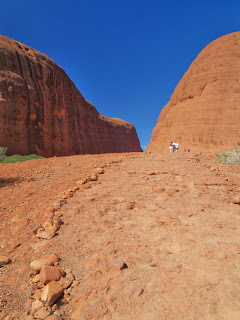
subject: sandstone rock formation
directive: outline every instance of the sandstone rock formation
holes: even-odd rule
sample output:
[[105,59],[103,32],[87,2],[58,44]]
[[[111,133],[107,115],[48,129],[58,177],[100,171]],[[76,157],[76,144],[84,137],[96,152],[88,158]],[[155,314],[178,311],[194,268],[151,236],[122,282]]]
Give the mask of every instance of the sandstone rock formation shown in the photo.
[[137,135],[133,125],[122,120],[110,119],[98,113],[94,106],[85,100],[63,69],[47,56],[25,45],[0,35],[0,146],[8,147],[8,154],[27,154],[36,153],[43,156],[60,156],[76,154],[118,152],[141,151]]
[[240,98],[240,32],[236,32],[224,36],[214,41],[204,48],[189,68],[177,86],[168,104],[165,106],[160,114],[157,124],[153,131],[151,140],[146,151],[161,151],[168,150],[170,141],[177,140],[182,148],[190,148],[199,150],[209,149],[219,151],[237,147],[240,147],[240,106],[239,102]]

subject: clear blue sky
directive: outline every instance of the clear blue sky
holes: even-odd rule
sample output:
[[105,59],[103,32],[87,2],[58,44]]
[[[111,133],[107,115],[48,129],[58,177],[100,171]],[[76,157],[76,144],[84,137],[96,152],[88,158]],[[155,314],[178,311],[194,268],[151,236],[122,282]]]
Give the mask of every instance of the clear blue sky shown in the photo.
[[1,2],[0,19],[0,33],[32,47],[46,54],[62,67],[73,81],[85,98],[94,104],[99,112],[109,117],[121,118],[134,124],[137,130],[141,145],[146,146],[151,138],[151,134],[161,110],[168,101],[177,84],[192,62],[203,48],[213,40],[225,34],[240,30],[240,0],[169,1],[153,0],[71,0],[67,1],[55,0],[13,0]]

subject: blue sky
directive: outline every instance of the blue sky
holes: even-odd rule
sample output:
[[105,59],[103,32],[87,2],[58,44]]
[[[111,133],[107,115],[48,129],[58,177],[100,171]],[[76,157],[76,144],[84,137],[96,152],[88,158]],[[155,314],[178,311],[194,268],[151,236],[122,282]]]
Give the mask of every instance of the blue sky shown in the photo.
[[225,34],[240,30],[240,0],[181,1],[133,0],[71,0],[67,1],[55,0],[42,1],[28,0],[14,1],[2,1],[0,13],[0,34],[7,36],[32,47],[46,54],[64,69],[86,99],[93,103],[99,112],[109,117],[121,118],[134,124],[143,147],[149,143],[153,129],[161,110],[168,101],[177,84],[198,54],[208,43]]

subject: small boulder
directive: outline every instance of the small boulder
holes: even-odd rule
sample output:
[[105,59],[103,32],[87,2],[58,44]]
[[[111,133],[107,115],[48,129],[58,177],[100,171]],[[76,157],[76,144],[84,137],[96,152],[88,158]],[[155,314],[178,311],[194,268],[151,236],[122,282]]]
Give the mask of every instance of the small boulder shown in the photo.
[[98,174],[103,174],[104,173],[104,169],[100,167],[98,168],[96,168]]
[[33,283],[35,283],[39,282],[39,274],[37,274],[37,276],[36,274],[32,280]]
[[147,174],[152,175],[156,175],[156,173],[154,172],[150,172]]
[[6,256],[0,256],[0,267],[4,265],[6,265],[10,263],[11,261],[11,259]]
[[61,227],[60,226],[63,222],[61,218],[57,216],[54,216],[53,221],[53,226],[55,226],[57,230]]
[[68,273],[67,274],[67,278],[72,281],[76,279],[75,278],[74,275],[70,272]]
[[70,300],[70,298],[69,297],[65,298],[65,297],[61,299],[60,304],[61,305],[68,304]]
[[103,168],[99,167],[95,168],[92,172],[92,176],[93,175],[103,174],[104,172]]
[[51,230],[53,227],[53,218],[49,218],[48,220],[43,223],[43,228],[46,230]]
[[91,175],[90,179],[92,180],[90,181],[97,181],[98,178],[97,175]]
[[37,300],[40,300],[41,299],[41,295],[43,290],[41,289],[37,289],[39,290],[36,290],[32,297],[33,298]]
[[43,266],[52,266],[53,264],[52,262],[47,259],[41,259],[37,260],[33,260],[30,264],[30,268],[34,271],[35,271],[39,272]]
[[53,253],[48,256],[49,262],[50,260],[53,264],[59,261],[60,259],[56,253]]
[[72,283],[71,287],[73,288],[79,285],[79,281],[74,280]]
[[67,287],[68,289],[69,285],[70,287],[73,281],[68,278],[69,277],[62,277],[59,282],[65,290]]
[[37,237],[43,239],[48,239],[48,240],[52,238],[56,235],[57,228],[54,224],[52,227],[53,228],[50,228],[46,230],[42,230],[37,232]]
[[73,190],[69,190],[67,194],[68,199],[69,198],[73,197],[74,193],[74,191]]
[[46,319],[51,313],[51,309],[48,307],[44,307],[40,309],[34,314],[34,316],[35,318],[40,319]]
[[126,210],[130,210],[134,209],[135,205],[135,203],[134,202],[130,202],[125,204],[125,208]]
[[43,307],[43,305],[41,301],[39,300],[35,300],[32,304],[32,308],[30,314],[33,315],[39,310]]
[[235,197],[233,202],[236,204],[240,204],[240,194],[239,194]]
[[87,179],[83,178],[85,179],[83,179],[76,181],[76,184],[86,184],[87,183]]
[[56,280],[56,281],[60,279],[62,275],[58,267],[52,266],[43,266],[41,269],[39,276],[39,281],[44,284],[46,284],[52,281]]
[[43,290],[41,298],[41,300],[47,303],[48,303],[49,306],[52,306],[62,294],[63,293],[63,289],[59,282],[55,281],[51,281],[51,282],[47,284]]

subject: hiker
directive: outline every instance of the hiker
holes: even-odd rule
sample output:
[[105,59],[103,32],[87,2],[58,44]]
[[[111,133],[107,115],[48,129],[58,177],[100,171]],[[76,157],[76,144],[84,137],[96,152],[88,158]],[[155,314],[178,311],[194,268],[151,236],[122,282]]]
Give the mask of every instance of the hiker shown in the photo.
[[173,147],[173,143],[171,142],[169,148],[171,154]]
[[177,152],[179,147],[179,144],[177,142],[175,145],[175,152]]
[[177,151],[178,145],[179,144],[174,141],[173,144],[173,152]]
[[177,151],[176,150],[176,142],[174,140],[173,145],[173,152]]

